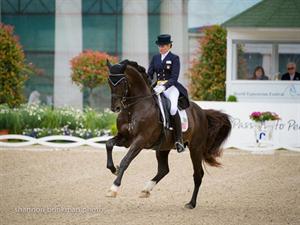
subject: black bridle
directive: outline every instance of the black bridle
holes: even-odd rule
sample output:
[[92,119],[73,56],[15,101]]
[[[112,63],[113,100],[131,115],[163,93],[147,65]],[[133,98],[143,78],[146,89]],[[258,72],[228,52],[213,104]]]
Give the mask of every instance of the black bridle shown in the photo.
[[[114,93],[110,94],[112,95],[112,98],[121,98],[121,103],[123,108],[126,109],[134,105],[143,99],[152,97],[156,94],[154,93],[149,95],[133,96],[127,96],[129,91],[129,87],[128,82],[126,78],[125,74],[109,74],[109,78],[108,79],[111,84],[115,87],[119,85],[124,79],[125,83],[125,90],[123,94],[122,95],[118,95]],[[126,103],[127,101],[131,101],[129,100],[135,100],[134,102],[130,103]]]

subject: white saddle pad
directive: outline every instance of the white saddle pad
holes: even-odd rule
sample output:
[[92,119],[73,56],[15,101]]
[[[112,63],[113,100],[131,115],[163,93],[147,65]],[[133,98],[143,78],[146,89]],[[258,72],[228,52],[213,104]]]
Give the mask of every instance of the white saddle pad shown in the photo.
[[[187,110],[178,110],[179,114],[181,119],[182,131],[183,132],[187,131],[188,127],[188,117],[186,111]],[[159,102],[159,106],[161,114],[162,114],[164,127],[166,127],[166,119],[162,104],[160,95],[158,96]]]

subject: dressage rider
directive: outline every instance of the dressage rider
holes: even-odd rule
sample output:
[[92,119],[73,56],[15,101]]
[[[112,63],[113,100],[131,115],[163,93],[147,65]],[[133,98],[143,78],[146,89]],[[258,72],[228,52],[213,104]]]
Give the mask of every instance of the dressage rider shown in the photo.
[[180,70],[180,63],[179,56],[173,54],[170,50],[172,46],[171,36],[167,34],[162,34],[157,37],[156,43],[158,47],[160,54],[154,55],[149,66],[148,72],[148,76],[152,79],[155,72],[157,75],[157,84],[154,88],[155,93],[158,95],[162,93],[170,100],[171,104],[170,112],[171,116],[171,123],[173,128],[175,132],[175,145],[178,152],[184,152],[184,147],[182,139],[181,120],[178,111],[178,99],[180,95],[187,96],[187,91],[178,81],[179,74]]

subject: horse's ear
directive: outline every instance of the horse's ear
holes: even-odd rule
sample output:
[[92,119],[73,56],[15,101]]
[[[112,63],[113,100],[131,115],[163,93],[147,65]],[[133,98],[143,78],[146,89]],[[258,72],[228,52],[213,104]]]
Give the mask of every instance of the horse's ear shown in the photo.
[[112,66],[109,60],[107,58],[106,63],[106,65],[108,66],[109,70]]
[[127,66],[127,64],[121,64],[121,70],[123,74]]

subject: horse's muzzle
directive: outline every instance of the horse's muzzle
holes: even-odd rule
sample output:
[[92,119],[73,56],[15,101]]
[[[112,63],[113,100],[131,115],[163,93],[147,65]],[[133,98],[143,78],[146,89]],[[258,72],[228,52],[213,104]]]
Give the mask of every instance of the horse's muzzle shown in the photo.
[[111,111],[116,112],[114,113],[119,113],[121,111],[121,107],[117,106],[118,107],[111,107]]

